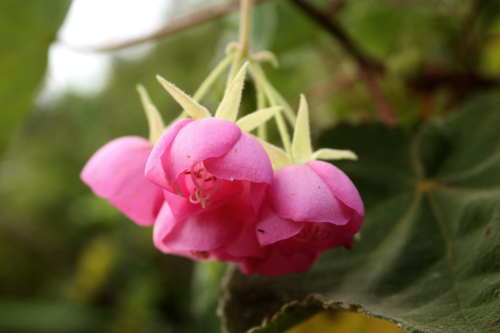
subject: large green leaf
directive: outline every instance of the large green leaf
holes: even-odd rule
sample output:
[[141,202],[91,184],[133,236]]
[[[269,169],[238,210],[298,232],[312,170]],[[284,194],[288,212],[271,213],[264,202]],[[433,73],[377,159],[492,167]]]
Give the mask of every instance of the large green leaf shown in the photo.
[[498,99],[485,99],[476,102],[448,120],[433,124],[414,136],[400,129],[388,129],[378,125],[365,125],[357,127],[342,126],[328,133],[322,139],[322,146],[353,150],[359,155],[359,161],[338,163],[358,187],[366,205],[366,218],[358,240],[351,251],[341,248],[328,251],[310,272],[275,278],[267,278],[255,275],[246,277],[236,269],[228,278],[222,308],[225,314],[224,323],[228,332],[244,332],[252,328],[254,332],[280,332],[300,321],[325,308],[363,312],[398,324],[409,332],[500,332],[500,114],[498,110]]
[[0,74],[0,99],[2,107],[0,114],[0,153],[19,124],[30,109],[44,75],[47,62],[47,54],[50,44],[54,40],[59,27],[63,20],[71,0],[30,1],[26,0],[5,0],[0,2]]

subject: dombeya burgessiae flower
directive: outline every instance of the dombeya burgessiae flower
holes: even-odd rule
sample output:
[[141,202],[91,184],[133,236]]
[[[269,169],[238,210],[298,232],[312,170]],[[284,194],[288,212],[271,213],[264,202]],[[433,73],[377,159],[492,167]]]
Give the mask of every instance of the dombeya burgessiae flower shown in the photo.
[[352,181],[339,169],[330,163],[314,160],[319,157],[336,159],[341,158],[357,158],[352,152],[326,149],[313,153],[311,148],[308,119],[308,107],[305,99],[302,95],[292,146],[293,157],[287,160],[284,152],[280,153],[278,149],[268,150],[281,167],[275,170],[273,181],[267,188],[265,200],[257,222],[255,231],[260,245],[268,251],[264,258],[249,258],[240,262],[241,269],[248,274],[254,272],[272,276],[308,270],[323,251],[343,245],[349,248],[352,242],[352,238],[360,229],[364,215],[364,207],[360,196]]
[[163,203],[163,195],[161,189],[148,182],[144,175],[144,169],[154,144],[158,137],[163,131],[163,122],[158,112],[149,99],[146,92],[142,86],[137,86],[149,121],[150,133],[150,140],[135,136],[122,137],[111,141],[97,151],[86,164],[80,175],[83,182],[89,186],[95,194],[108,199],[110,203],[116,207],[137,224],[145,226],[154,224],[157,215]]

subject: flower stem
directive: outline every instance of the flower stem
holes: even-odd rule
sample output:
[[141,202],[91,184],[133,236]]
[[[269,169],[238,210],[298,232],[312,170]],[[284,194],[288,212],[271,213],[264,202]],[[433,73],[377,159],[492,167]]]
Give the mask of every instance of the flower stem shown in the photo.
[[242,54],[248,54],[249,48],[250,27],[251,17],[251,6],[252,0],[241,0],[240,35],[240,49]]
[[[271,106],[278,106],[280,105],[277,100],[275,94],[269,89],[267,80],[262,70],[258,64],[251,60],[250,65],[251,71],[258,85],[263,87],[265,95]],[[293,159],[292,154],[290,137],[283,117],[280,111],[275,116],[278,128],[282,141],[284,147],[286,152],[292,160]]]
[[193,99],[198,102],[206,93],[217,79],[222,73],[233,61],[234,55],[229,55],[221,61],[212,71],[202,83],[195,93],[194,92]]
[[238,50],[232,64],[228,77],[226,84],[226,92],[239,70],[243,64],[249,57],[249,48],[250,32],[251,14],[251,10],[252,0],[241,0],[240,5],[240,38]]
[[[257,108],[258,110],[266,108],[266,104],[264,88],[260,83],[256,81],[255,84],[256,84],[257,92]],[[258,126],[257,133],[259,138],[265,141],[267,141],[267,130],[266,123],[264,123]]]

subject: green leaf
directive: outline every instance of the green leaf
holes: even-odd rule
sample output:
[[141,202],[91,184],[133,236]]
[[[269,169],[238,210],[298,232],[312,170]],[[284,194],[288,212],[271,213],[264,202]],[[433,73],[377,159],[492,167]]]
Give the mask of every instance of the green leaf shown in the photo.
[[63,20],[70,4],[69,0],[29,1],[7,0],[0,3],[0,46],[2,50],[0,56],[0,99],[2,106],[2,112],[0,112],[0,152],[4,149],[11,137],[30,109],[38,91],[46,69],[48,48],[54,40],[59,27]]
[[253,328],[252,332],[282,332],[297,322],[295,313],[300,312],[302,319],[326,308],[334,308],[360,312],[396,323],[409,332],[498,332],[500,325],[500,130],[500,114],[497,109],[499,99],[486,99],[478,101],[444,122],[432,124],[415,136],[400,129],[388,129],[380,125],[342,126],[326,134],[320,141],[321,146],[332,146],[356,151],[360,159],[356,162],[346,161],[335,163],[346,172],[357,186],[366,205],[366,216],[360,239],[355,240],[352,251],[340,248],[325,252],[322,259],[307,273],[271,278],[256,275],[246,276],[236,270],[227,281],[225,298],[223,303],[225,328],[229,332],[243,332]]
[[135,87],[138,92],[144,109],[148,120],[149,130],[149,141],[154,145],[159,139],[165,130],[165,126],[162,118],[159,112],[156,107],[152,102],[146,90],[143,86],[139,84]]

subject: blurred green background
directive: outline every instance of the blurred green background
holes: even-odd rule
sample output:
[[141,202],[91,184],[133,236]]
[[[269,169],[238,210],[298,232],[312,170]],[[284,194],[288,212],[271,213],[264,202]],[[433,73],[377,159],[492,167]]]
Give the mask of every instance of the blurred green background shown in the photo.
[[[216,263],[193,264],[190,260],[161,254],[152,244],[152,229],[138,227],[105,201],[95,196],[79,179],[81,168],[95,151],[110,140],[125,135],[148,136],[147,123],[135,87],[138,82],[144,85],[167,123],[178,115],[180,109],[157,82],[154,75],[160,74],[191,95],[224,54],[224,45],[238,37],[238,16],[237,11],[210,22],[196,25],[161,38],[143,58],[129,60],[113,52],[112,75],[104,90],[92,97],[67,88],[55,100],[36,99],[43,86],[49,44],[57,41],[56,33],[70,5],[69,1],[9,1],[0,2],[0,159],[0,332],[220,332],[220,323],[215,313],[223,265]],[[397,1],[385,0],[357,0],[335,1],[309,1],[326,12],[330,9],[334,18],[366,56],[383,64],[385,71],[377,76],[378,85],[394,112],[399,123],[411,130],[421,123],[452,113],[454,108],[484,92],[497,91],[500,72],[500,1],[446,0]],[[356,62],[340,43],[303,13],[289,0],[270,0],[254,7],[253,51],[270,50],[278,56],[280,68],[263,65],[270,80],[296,110],[300,93],[306,93],[312,114],[312,131],[315,138],[339,122],[372,122],[378,119],[377,105],[359,77]],[[173,1],[165,21],[207,8],[222,1]],[[202,101],[211,111],[219,103],[225,83],[222,78]],[[256,109],[253,85],[247,82],[242,113]]]

